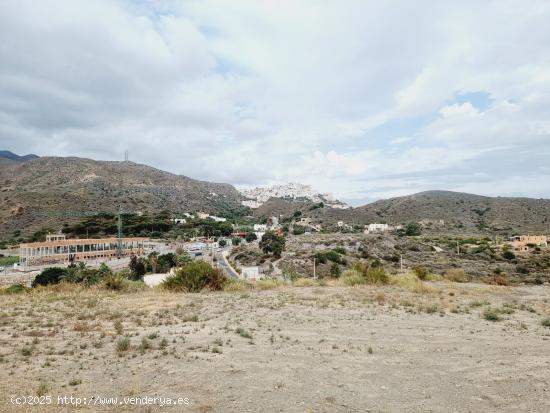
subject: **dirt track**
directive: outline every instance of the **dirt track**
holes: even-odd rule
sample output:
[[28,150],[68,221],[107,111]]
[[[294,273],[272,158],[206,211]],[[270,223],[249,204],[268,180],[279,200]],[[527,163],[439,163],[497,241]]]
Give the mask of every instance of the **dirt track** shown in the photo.
[[[142,406],[81,407],[77,411],[280,412],[485,412],[550,411],[550,328],[542,327],[541,320],[550,316],[549,287],[495,287],[441,283],[433,291],[419,294],[393,287],[363,288],[325,287],[289,288],[241,293],[173,294],[154,291],[120,295],[94,291],[84,292],[45,293],[29,296],[2,296],[0,340],[0,412],[75,411],[75,407],[21,407],[10,404],[10,395],[26,395],[127,396],[189,397],[190,405],[174,407]],[[481,316],[488,307],[507,310],[500,313],[500,322],[487,321]],[[116,352],[117,342],[129,334],[130,349]],[[144,336],[150,348],[139,348]]]

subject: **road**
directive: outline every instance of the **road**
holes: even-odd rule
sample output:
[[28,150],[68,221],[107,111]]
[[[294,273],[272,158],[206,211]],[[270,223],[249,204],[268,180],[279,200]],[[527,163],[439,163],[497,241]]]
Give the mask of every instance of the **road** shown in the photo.
[[226,249],[226,250],[219,251],[215,253],[215,256],[217,260],[217,267],[221,269],[228,278],[234,278],[234,279],[238,278],[238,274],[236,273],[231,269],[223,255],[224,251],[230,251],[230,249]]

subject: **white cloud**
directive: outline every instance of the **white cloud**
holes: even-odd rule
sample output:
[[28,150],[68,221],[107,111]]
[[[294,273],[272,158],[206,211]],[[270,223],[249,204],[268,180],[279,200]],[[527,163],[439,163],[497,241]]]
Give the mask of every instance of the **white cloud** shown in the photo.
[[[237,1],[121,1],[22,0],[0,4],[0,148],[50,155],[77,155],[105,159],[120,159],[127,148],[133,160],[197,178],[251,185],[300,180],[351,199],[362,199],[438,188],[474,190],[501,188],[502,194],[535,191],[531,185],[521,185],[521,177],[531,182],[533,169],[540,178],[550,175],[540,154],[549,151],[550,115],[550,3],[544,1],[466,2],[422,1],[279,2]],[[476,91],[486,92],[492,98],[488,108],[480,108],[473,102],[455,102],[456,95]],[[385,126],[410,122],[410,130],[398,125],[388,132],[380,132]],[[498,184],[509,177],[509,186]]]

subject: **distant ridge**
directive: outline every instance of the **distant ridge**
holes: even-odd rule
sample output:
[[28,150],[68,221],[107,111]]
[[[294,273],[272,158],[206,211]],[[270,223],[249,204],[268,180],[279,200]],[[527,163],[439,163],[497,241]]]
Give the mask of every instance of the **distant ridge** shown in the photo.
[[359,207],[342,210],[327,208],[315,208],[311,201],[280,199],[271,198],[254,211],[254,216],[267,217],[280,214],[289,216],[300,210],[300,217],[307,217],[324,227],[333,227],[337,221],[361,226],[371,223],[387,223],[397,225],[412,222],[425,222],[425,231],[460,233],[466,234],[509,235],[521,233],[550,233],[550,200],[519,197],[493,197],[448,191],[433,190],[394,198],[379,200]]
[[38,156],[34,154],[30,154],[22,156],[20,156],[10,151],[4,150],[0,150],[0,158],[2,159],[6,159],[18,162],[23,162],[39,158]]
[[521,197],[493,197],[448,191],[435,190],[422,192],[411,195],[376,201],[355,209],[358,215],[369,221],[382,220],[391,223],[400,223],[425,220],[431,221],[444,220],[446,228],[469,232],[505,233],[528,232],[548,232],[550,225],[550,200]]

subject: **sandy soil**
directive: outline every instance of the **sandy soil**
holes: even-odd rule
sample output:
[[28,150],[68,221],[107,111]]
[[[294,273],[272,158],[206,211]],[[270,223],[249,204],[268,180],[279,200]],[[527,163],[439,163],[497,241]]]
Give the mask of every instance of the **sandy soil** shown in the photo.
[[[422,294],[395,287],[330,287],[284,288],[236,293],[176,294],[153,290],[138,293],[118,294],[93,290],[50,292],[0,297],[0,412],[82,411],[99,412],[155,412],[159,411],[224,412],[546,412],[550,411],[550,329],[540,323],[550,316],[549,287],[489,287],[484,285],[440,283]],[[156,396],[189,399],[189,404],[173,407],[116,405],[78,407],[57,405],[57,395],[92,397]],[[11,396],[53,395],[52,406],[16,406],[11,403]],[[496,309],[500,321],[487,321],[482,314],[489,308]],[[129,337],[129,348],[124,351],[121,341]]]

